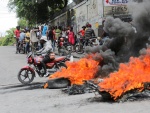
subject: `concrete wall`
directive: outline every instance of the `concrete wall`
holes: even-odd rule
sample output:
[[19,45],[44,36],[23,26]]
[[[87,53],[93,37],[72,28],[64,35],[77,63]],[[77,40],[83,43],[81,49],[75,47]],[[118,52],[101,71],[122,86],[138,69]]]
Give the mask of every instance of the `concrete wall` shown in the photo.
[[92,26],[97,36],[101,36],[103,28],[102,23],[103,19],[108,16],[113,16],[113,14],[127,14],[129,13],[127,8],[126,4],[120,5],[105,5],[104,7],[104,5],[106,1],[104,0],[84,0],[84,1],[77,5],[75,5],[72,7],[70,7],[70,12],[74,11],[74,14],[71,13],[70,17],[67,16],[67,11],[62,14],[58,16],[53,20],[51,22],[52,25],[61,25],[65,27],[67,26],[68,21],[71,21],[70,24],[74,28],[74,32],[76,33],[83,28],[81,27],[84,26],[88,21]]
[[[74,28],[74,32],[77,33],[77,31],[81,30],[84,25],[88,22],[92,25],[92,27],[94,30],[97,36],[98,36],[98,29],[101,24],[102,26],[103,12],[103,1],[101,0],[90,0],[86,1],[86,0],[77,5],[71,8],[73,9],[75,13],[71,18],[71,26],[75,27]],[[53,25],[61,25],[66,26],[67,24],[67,12],[63,13],[65,14],[60,15],[50,22],[52,26]]]

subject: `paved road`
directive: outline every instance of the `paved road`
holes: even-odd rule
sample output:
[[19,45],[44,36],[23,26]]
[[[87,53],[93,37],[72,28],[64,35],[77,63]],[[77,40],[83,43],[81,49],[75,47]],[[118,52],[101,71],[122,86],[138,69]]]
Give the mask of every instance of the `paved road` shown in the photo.
[[95,100],[94,98],[96,98],[94,94],[93,93],[89,94],[78,95],[72,96],[67,96],[69,95],[62,93],[61,89],[40,89],[36,84],[44,82],[48,79],[46,78],[35,78],[34,83],[33,85],[29,86],[23,86],[18,82],[17,77],[16,78],[19,69],[26,64],[26,56],[22,54],[15,54],[15,47],[0,47],[0,113],[53,113],[104,113],[150,113],[150,109],[149,107],[150,101],[148,100],[137,102],[116,103],[100,102]]

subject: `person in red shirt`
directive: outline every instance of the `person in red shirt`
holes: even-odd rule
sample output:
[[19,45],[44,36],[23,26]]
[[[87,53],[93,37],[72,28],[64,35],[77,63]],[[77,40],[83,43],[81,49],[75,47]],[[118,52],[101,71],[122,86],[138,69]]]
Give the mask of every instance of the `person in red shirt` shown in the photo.
[[17,26],[15,31],[14,32],[16,40],[16,55],[18,52],[18,48],[19,44],[18,41],[19,43],[20,33],[20,26]]
[[82,37],[80,38],[84,38],[85,34],[85,32],[86,26],[84,26],[83,25],[82,30],[81,30],[77,33]]
[[73,31],[73,27],[70,27],[70,30],[68,32],[68,41],[72,46],[73,51],[75,51],[75,35]]

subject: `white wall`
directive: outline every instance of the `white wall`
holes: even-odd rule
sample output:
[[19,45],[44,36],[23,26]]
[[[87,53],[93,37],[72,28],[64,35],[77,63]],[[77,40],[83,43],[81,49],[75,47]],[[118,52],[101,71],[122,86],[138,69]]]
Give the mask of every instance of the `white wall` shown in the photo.
[[83,28],[81,27],[83,26],[87,23],[85,22],[89,22],[92,26],[92,27],[95,31],[97,35],[98,33],[98,25],[101,25],[102,24],[103,14],[103,4],[102,0],[87,0],[89,1],[85,3],[79,7],[75,8],[76,14],[76,15],[77,31]]
[[[92,27],[95,31],[95,32],[98,37],[98,26],[101,25],[102,25],[103,15],[103,0],[90,0],[86,1],[86,0],[82,2],[76,6],[71,9],[74,9],[75,13],[75,21],[73,21],[77,24],[74,24],[74,31],[78,31],[82,29],[82,26],[85,26],[88,21],[92,26]],[[56,26],[58,22],[61,23],[62,21],[66,21],[64,19],[66,18],[62,16],[64,16],[63,14],[61,17],[61,15],[57,17],[52,21]]]

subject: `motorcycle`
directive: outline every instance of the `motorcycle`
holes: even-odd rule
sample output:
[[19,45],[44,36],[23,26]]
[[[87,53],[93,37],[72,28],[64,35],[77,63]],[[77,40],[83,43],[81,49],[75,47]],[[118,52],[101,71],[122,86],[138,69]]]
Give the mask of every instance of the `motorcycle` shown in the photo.
[[94,37],[90,38],[87,45],[92,47],[95,46],[99,45],[99,41],[98,41],[97,37],[93,36]]
[[75,46],[75,49],[76,53],[81,54],[85,53],[84,52],[84,48],[85,38],[81,38],[81,36],[78,40],[78,41]]
[[[30,52],[27,57],[27,63],[30,65],[22,67],[19,72],[18,75],[18,79],[21,83],[26,85],[31,83],[38,74],[39,77],[43,77],[43,76],[40,71],[44,68],[42,67],[40,62],[41,62],[44,57],[45,56],[39,55],[41,56],[36,56],[31,52]],[[67,66],[65,64],[66,61],[70,61],[70,60],[69,56],[61,56],[63,57],[55,58],[55,60],[46,64],[46,68],[49,75],[49,77],[52,71],[53,69],[54,71],[55,72],[62,68],[62,67],[67,68]]]
[[71,55],[72,49],[72,48],[68,41],[65,41],[65,39],[61,37],[60,39],[59,37],[58,44],[58,52],[60,56],[63,55],[68,55],[66,54]]
[[26,44],[24,39],[23,41],[19,42],[18,51],[19,53],[23,52],[24,55],[25,51],[25,48]]

